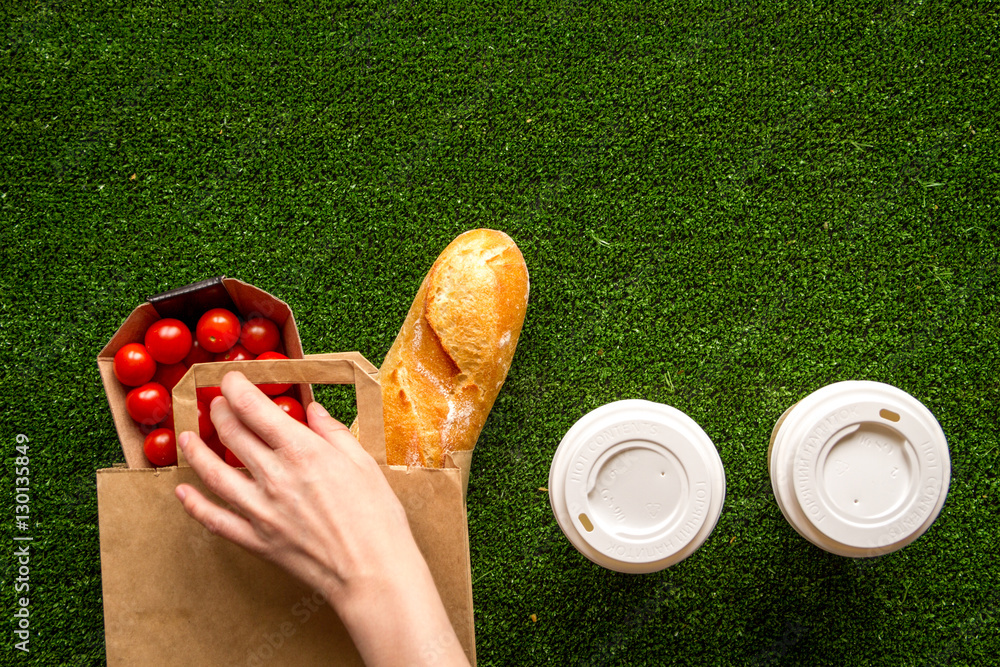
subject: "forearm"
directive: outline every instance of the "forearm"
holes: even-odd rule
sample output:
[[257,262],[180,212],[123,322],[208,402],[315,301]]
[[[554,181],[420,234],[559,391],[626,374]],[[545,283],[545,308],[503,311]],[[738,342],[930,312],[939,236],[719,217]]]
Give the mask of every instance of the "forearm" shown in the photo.
[[366,664],[376,666],[404,665],[467,666],[469,662],[451,624],[430,572],[422,558],[404,557],[393,562],[410,564],[406,571],[390,568],[365,575],[335,591],[331,600]]

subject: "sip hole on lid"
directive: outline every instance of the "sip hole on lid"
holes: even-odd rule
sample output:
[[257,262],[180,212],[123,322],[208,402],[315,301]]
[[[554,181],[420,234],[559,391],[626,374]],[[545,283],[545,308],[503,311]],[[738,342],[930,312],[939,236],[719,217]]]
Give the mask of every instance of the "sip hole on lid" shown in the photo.
[[871,557],[897,551],[924,534],[940,513],[950,482],[950,458],[944,432],[930,411],[914,397],[891,385],[867,381],[846,381],[822,387],[792,406],[778,420],[773,431],[768,463],[775,499],[786,519],[798,533],[823,550],[849,557]]

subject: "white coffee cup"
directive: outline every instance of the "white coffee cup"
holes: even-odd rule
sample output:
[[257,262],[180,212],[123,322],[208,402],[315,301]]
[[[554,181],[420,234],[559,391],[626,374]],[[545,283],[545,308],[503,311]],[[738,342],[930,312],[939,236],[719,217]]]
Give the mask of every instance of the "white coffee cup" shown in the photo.
[[574,547],[593,562],[612,570],[629,573],[645,573],[659,571],[689,556],[705,541],[719,519],[725,494],[725,477],[721,459],[708,435],[688,416],[673,407],[644,400],[625,400],[604,405],[581,418],[564,436],[554,455],[549,478],[549,496],[557,522]]
[[867,381],[845,381],[825,386],[790,407],[778,420],[772,432],[768,462],[773,491],[782,513],[794,529],[813,544],[832,553],[852,557],[871,557],[897,551],[923,534],[938,516],[947,494],[950,478],[950,459],[945,435],[931,412],[915,398],[891,385]]

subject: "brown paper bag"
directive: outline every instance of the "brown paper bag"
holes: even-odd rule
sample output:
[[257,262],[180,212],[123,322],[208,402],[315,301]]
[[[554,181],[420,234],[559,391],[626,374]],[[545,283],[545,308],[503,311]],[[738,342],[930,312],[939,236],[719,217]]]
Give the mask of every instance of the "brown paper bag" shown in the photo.
[[[97,472],[100,537],[107,657],[109,665],[177,666],[276,665],[362,665],[346,630],[318,592],[311,591],[281,569],[208,532],[186,514],[173,492],[179,482],[191,483],[212,498],[182,457],[178,467],[155,469],[104,469]],[[352,383],[356,386],[361,443],[377,461],[406,510],[414,536],[429,565],[453,625],[470,662],[475,663],[471,574],[462,471],[457,467],[432,469],[386,466],[380,387],[374,378],[376,369],[356,352],[337,355],[310,355],[306,359],[195,364],[174,389],[176,431],[196,430],[195,386],[216,386],[227,371],[240,370],[254,382]],[[427,637],[426,659],[443,650],[443,637]]]
[[[148,327],[161,318],[171,317],[182,319],[194,333],[199,315],[210,308],[223,307],[243,317],[260,316],[270,319],[279,327],[284,353],[291,358],[302,358],[304,354],[294,317],[290,308],[286,303],[250,284],[231,278],[217,277],[164,292],[150,297],[149,301],[136,307],[98,355],[98,365],[127,466],[131,468],[152,467],[143,452],[144,435],[139,425],[126,414],[125,399],[129,388],[122,385],[116,378],[113,371],[113,359],[116,352],[127,343],[142,343]],[[293,389],[293,395],[304,405],[314,400],[309,384],[298,384]]]

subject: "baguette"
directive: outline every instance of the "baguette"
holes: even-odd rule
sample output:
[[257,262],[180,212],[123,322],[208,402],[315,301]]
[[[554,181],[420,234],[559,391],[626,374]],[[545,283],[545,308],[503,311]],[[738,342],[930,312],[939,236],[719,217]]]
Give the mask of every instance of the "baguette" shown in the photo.
[[463,233],[446,247],[426,275],[401,328],[378,373],[383,397],[387,460],[390,465],[441,467],[450,452],[473,449],[509,370],[525,316],[529,289],[528,271],[520,250],[509,236],[499,231],[479,229]]

